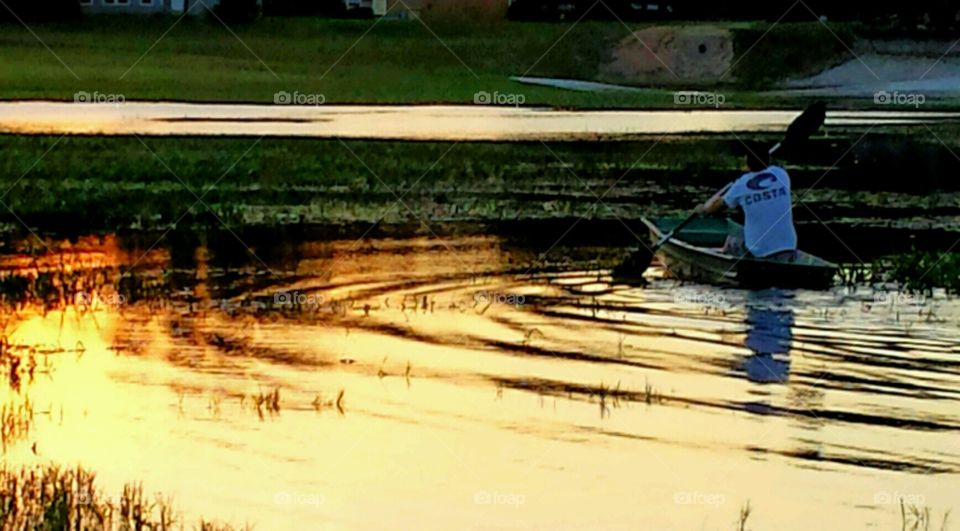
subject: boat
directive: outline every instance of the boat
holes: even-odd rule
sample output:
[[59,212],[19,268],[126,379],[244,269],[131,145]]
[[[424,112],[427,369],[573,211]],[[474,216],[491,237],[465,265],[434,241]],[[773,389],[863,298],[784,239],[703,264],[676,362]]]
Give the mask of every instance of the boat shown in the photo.
[[[743,226],[730,220],[714,218],[700,218],[693,221],[662,246],[658,253],[668,276],[684,280],[752,289],[759,289],[771,287],[790,288],[826,289],[833,285],[839,265],[799,250],[789,259],[765,259],[746,256],[735,256],[721,251],[728,235],[742,234]],[[656,242],[681,222],[683,218],[642,218],[643,222],[649,230],[651,241]]]

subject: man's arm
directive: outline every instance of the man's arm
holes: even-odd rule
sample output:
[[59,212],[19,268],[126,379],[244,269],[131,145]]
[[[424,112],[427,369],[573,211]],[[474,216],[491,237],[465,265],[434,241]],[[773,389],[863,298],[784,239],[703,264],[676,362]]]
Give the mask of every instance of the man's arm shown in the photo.
[[701,214],[711,214],[720,210],[726,207],[725,196],[730,189],[732,185],[727,185],[703,204],[697,207],[697,212]]

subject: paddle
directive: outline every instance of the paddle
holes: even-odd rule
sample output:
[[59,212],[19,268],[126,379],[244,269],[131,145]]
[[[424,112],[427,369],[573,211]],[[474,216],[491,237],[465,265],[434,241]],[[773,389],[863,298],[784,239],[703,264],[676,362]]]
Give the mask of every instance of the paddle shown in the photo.
[[824,123],[826,115],[826,104],[823,102],[816,102],[808,107],[805,111],[790,124],[785,134],[784,140],[772,147],[769,152],[771,156],[780,149],[786,147],[788,152],[797,148],[801,144],[811,137]]
[[[816,102],[810,106],[788,126],[784,139],[769,150],[771,156],[780,149],[787,148],[788,152],[794,150],[816,132],[823,125],[826,114],[826,105],[822,102]],[[630,255],[624,262],[614,270],[614,274],[625,273],[625,276],[640,276],[650,265],[654,256],[658,250],[679,232],[700,215],[699,211],[694,211],[679,224],[650,247],[642,247]],[[725,192],[733,184],[731,183],[722,189],[721,193]]]

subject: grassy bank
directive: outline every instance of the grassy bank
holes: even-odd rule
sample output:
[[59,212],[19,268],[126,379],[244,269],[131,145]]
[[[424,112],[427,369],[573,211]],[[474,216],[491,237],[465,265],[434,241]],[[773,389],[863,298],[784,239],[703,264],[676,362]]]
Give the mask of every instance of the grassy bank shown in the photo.
[[[422,24],[418,22],[271,18],[229,29],[208,20],[106,16],[65,23],[31,25],[32,31],[18,25],[3,25],[0,40],[0,98],[43,98],[71,100],[78,91],[123,95],[127,99],[270,102],[277,91],[323,94],[328,103],[371,102],[471,102],[478,91],[523,94],[527,104],[587,107],[668,107],[674,103],[670,91],[594,94],[524,86],[509,81],[509,77],[522,74],[596,80],[600,66],[609,60],[614,45],[631,34],[628,28],[617,22],[584,22],[573,26],[565,24],[498,22]],[[846,52],[820,23],[780,24],[767,34],[768,23],[734,25],[738,54],[760,44],[737,64],[730,77],[744,82],[725,87],[729,106],[747,106],[789,104],[760,97],[749,91],[790,73],[805,72]],[[835,31],[848,38],[849,31],[839,26]],[[771,56],[786,58],[771,63]]]
[[[565,143],[486,143],[380,142],[267,138],[177,138],[0,136],[0,200],[13,211],[0,207],[0,220],[7,230],[23,231],[22,222],[38,231],[75,232],[203,226],[269,226],[310,224],[389,223],[558,219],[581,216],[588,220],[627,218],[683,211],[739,174],[741,144],[734,138],[679,138],[625,142]],[[882,135],[875,135],[849,150],[849,142],[833,138],[812,142],[806,162],[794,161],[789,165],[797,192],[813,187],[803,201],[822,206],[816,215],[823,218],[892,220],[956,215],[956,183],[948,178],[954,166],[911,166],[912,178],[905,183],[900,168],[874,153],[890,151]],[[917,147],[902,146],[896,158],[931,157]],[[812,216],[806,209],[798,209],[798,216]]]
[[623,176],[606,200],[624,207],[655,179],[667,181],[682,171],[701,176],[719,168],[732,172],[737,163],[731,150],[718,143],[694,153],[686,143],[662,142],[575,144],[539,144],[350,142],[285,139],[243,139],[149,138],[69,138],[0,136],[0,188],[10,191],[2,199],[17,215],[0,212],[8,227],[19,228],[19,219],[40,230],[80,229],[101,230],[220,224],[211,214],[232,224],[262,225],[385,221],[537,218],[570,215],[610,216],[609,211],[591,212],[597,197]]

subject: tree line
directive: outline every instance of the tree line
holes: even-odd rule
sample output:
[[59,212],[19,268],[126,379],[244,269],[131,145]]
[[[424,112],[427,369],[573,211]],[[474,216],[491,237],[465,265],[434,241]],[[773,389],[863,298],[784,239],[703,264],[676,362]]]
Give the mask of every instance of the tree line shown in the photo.
[[809,21],[821,18],[837,21],[863,22],[874,25],[895,25],[947,30],[960,29],[960,3],[956,0],[914,0],[907,2],[900,0],[806,0],[798,4],[795,0],[768,0],[764,2],[703,0],[603,0],[602,4],[594,0],[511,0],[508,12],[509,17],[516,20],[552,20],[615,19],[636,21],[651,20],[728,20]]
[[[809,21],[821,18],[837,21],[850,21],[912,29],[917,28],[943,31],[960,30],[960,3],[956,0],[850,0],[808,0],[798,3],[793,0],[768,0],[764,2],[703,0],[603,0],[602,4],[594,0],[503,0],[509,2],[508,17],[514,20],[542,20],[617,19],[633,21],[662,20],[756,20]],[[234,21],[252,20],[260,16],[305,16],[360,17],[374,16],[370,9],[347,9],[345,0],[221,0],[215,10],[221,18]],[[4,0],[7,9],[0,8],[0,21],[34,21],[68,19],[81,16],[80,0]]]

